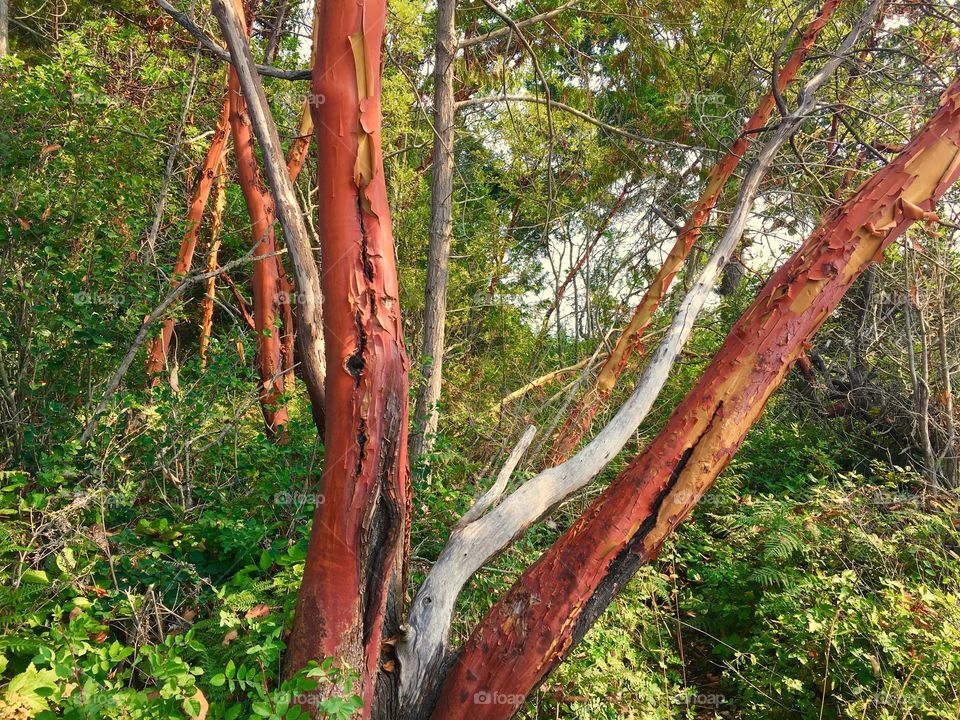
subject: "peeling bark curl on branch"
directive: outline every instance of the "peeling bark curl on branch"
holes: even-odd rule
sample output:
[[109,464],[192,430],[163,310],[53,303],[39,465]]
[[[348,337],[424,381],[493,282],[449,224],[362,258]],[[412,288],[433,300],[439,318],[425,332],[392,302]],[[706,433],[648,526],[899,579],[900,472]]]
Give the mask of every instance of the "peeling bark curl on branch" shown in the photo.
[[417,390],[410,447],[411,460],[415,463],[426,452],[431,450],[437,429],[441,391],[446,327],[446,307],[449,279],[449,258],[452,239],[455,118],[454,76],[456,52],[455,23],[456,0],[438,0],[435,39],[434,98],[433,113],[434,133],[429,236],[425,290],[424,325],[421,370],[425,380]]

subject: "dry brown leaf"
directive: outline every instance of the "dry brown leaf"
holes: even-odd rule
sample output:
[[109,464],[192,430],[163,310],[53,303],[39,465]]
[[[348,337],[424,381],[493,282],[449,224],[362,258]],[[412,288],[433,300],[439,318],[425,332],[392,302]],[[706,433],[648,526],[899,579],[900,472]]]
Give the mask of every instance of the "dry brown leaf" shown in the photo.
[[209,704],[201,690],[197,688],[195,693],[191,699],[199,704],[199,711],[195,714],[190,714],[191,720],[205,720],[209,709]]
[[271,611],[269,606],[263,603],[260,603],[251,608],[245,615],[245,619],[262,618],[270,614]]
[[226,633],[223,638],[222,643],[223,646],[226,646],[238,638],[238,631],[234,629]]

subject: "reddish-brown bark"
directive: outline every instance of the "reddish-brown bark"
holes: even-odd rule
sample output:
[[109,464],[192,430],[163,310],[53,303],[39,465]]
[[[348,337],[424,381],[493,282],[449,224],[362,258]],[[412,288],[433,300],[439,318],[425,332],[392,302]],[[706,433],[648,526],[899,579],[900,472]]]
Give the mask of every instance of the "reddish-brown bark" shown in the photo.
[[[214,131],[187,214],[187,227],[171,277],[171,287],[176,287],[190,270],[199,234],[202,219],[217,173],[217,168],[221,165],[228,139],[229,111],[229,97],[225,94],[220,116],[215,127]],[[171,315],[165,319],[160,335],[150,345],[146,369],[150,384],[155,384],[159,378],[159,374],[164,368],[175,326],[175,318]]]
[[[220,243],[220,231],[223,213],[226,203],[226,164],[222,160],[218,167],[210,231],[210,239],[207,256],[206,271],[213,272],[218,266],[218,259]],[[201,367],[205,367],[207,362],[207,351],[211,334],[215,292],[217,276],[211,275],[205,285],[205,293],[201,303],[201,313],[199,351]]]
[[394,631],[396,618],[387,608],[398,610],[402,595],[409,498],[407,446],[409,364],[404,348],[399,310],[396,260],[380,148],[381,51],[386,9],[384,0],[332,0],[320,4],[312,92],[324,101],[312,104],[318,155],[318,202],[326,358],[326,415],[337,420],[326,424],[324,464],[321,489],[324,500],[315,512],[294,627],[288,642],[287,673],[295,671],[312,659],[339,658],[360,673],[360,690],[369,714],[378,670],[384,624]]
[[[653,443],[627,467],[557,542],[501,598],[472,633],[445,680],[433,718],[505,718],[514,715],[519,703],[581,638],[640,565],[656,556],[665,538],[681,523],[733,456],[774,390],[857,277],[915,221],[931,216],[936,201],[960,175],[960,77],[950,86],[934,116],[900,155],[860,187],[848,201],[830,213],[803,245],[774,275],[732,329],[704,375],[677,408]],[[492,696],[505,702],[483,702]]]
[[292,180],[296,181],[305,163],[313,137],[313,127],[312,114],[310,110],[310,99],[304,101],[296,136],[288,149],[287,160],[287,166]]
[[[238,305],[238,308],[246,325],[250,330],[255,332],[255,322],[248,309],[246,301],[240,292],[232,278],[227,272],[223,271],[220,275],[229,287]],[[241,354],[241,364],[245,363],[242,352]]]
[[[295,329],[291,300],[295,291],[294,285],[288,278],[284,270],[281,259],[277,257],[278,270],[280,279],[282,323],[285,331],[282,340],[282,364],[284,375],[284,383],[288,393],[294,389],[295,377],[294,369]],[[287,157],[287,168],[292,181],[296,181],[305,163],[313,135],[313,123],[308,100],[304,100],[297,135],[289,147]],[[314,416],[318,419],[318,430],[322,431],[322,407],[315,407]],[[319,403],[313,391],[308,387],[308,391],[315,406]]]
[[259,380],[260,403],[268,434],[272,435],[280,431],[288,421],[288,412],[281,398],[285,390],[282,374],[281,339],[283,332],[279,326],[282,292],[276,250],[274,225],[275,211],[273,198],[262,181],[255,152],[255,142],[236,73],[231,67],[229,75],[230,120],[235,150],[238,178],[244,197],[252,229],[255,260],[253,264],[252,290],[257,349],[256,363]]
[[[609,397],[632,354],[643,352],[640,343],[645,332],[677,273],[682,267],[710,216],[723,189],[752,143],[757,131],[765,126],[777,106],[773,92],[764,96],[730,148],[711,170],[704,191],[693,207],[693,212],[679,232],[675,243],[627,325],[616,340],[614,348],[599,370],[595,386],[574,404],[555,436],[547,457],[549,464],[557,464],[567,458],[590,428],[597,413]],[[790,57],[779,73],[777,85],[781,93],[793,79],[841,0],[826,0],[817,16],[807,25]]]
[[[261,405],[268,433],[276,433],[288,420],[288,412],[281,400],[282,393],[292,391],[294,386],[295,329],[291,303],[295,288],[287,277],[280,256],[255,261],[253,271],[253,300],[257,347],[257,367],[261,385]],[[263,184],[254,149],[254,139],[236,73],[230,70],[231,125],[236,149],[239,182],[242,188],[254,234],[256,256],[273,255],[276,251],[275,229],[276,207],[272,196]],[[288,168],[292,181],[296,180],[304,165],[311,140],[312,121],[309,111],[309,102],[305,100],[297,137],[289,149]],[[322,408],[314,407],[314,415],[322,429]],[[310,392],[313,403],[317,405],[316,393]],[[248,28],[252,20],[249,12],[246,21]]]

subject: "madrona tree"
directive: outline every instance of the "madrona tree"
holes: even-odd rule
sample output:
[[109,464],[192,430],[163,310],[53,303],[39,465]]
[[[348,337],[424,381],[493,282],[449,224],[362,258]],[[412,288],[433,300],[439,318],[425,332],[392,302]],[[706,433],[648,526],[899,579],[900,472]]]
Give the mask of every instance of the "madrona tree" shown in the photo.
[[[318,162],[317,211],[320,258],[315,258],[249,45],[242,10],[230,0],[213,0],[236,74],[231,90],[245,98],[295,272],[300,354],[314,364],[325,358],[322,492],[325,501],[316,508],[294,626],[288,641],[286,668],[291,675],[314,659],[335,658],[358,674],[365,716],[387,718],[508,718],[522,702],[575,646],[642,563],[650,561],[723,470],[770,397],[857,278],[915,223],[937,224],[936,203],[960,175],[960,80],[953,80],[926,121],[886,165],[827,213],[793,255],[773,274],[731,330],[703,374],[654,439],[474,627],[462,647],[449,647],[449,632],[457,597],[474,572],[570,495],[593,480],[624,445],[646,415],[747,224],[760,185],[778,152],[818,108],[816,94],[877,22],[881,1],[866,3],[828,55],[819,59],[791,108],[780,95],[838,4],[827,2],[806,29],[786,65],[773,69],[771,93],[745,126],[745,134],[710,175],[704,193],[623,340],[628,346],[655,310],[726,181],[755,134],[761,147],[743,182],[731,217],[706,263],[695,277],[633,392],[614,417],[579,453],[562,447],[554,464],[507,494],[510,476],[535,433],[528,429],[489,491],[483,494],[454,527],[445,548],[410,602],[406,596],[412,499],[408,457],[410,365],[403,339],[397,262],[381,149],[383,41],[388,14],[384,0],[319,2],[312,67],[312,110]],[[603,384],[619,377],[622,348],[611,354]],[[442,55],[448,56],[451,17],[444,16]],[[450,221],[436,216],[441,241]],[[433,169],[440,176],[449,172],[448,158]],[[776,107],[781,115],[774,126],[764,128]],[[448,180],[433,184],[447,193]],[[319,696],[337,691],[321,686]]]

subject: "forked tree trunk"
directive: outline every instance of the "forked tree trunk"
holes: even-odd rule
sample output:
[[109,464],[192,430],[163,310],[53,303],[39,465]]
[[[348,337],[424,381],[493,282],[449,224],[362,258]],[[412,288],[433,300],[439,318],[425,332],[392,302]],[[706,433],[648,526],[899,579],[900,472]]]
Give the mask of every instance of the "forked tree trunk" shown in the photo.
[[949,88],[934,116],[897,158],[860,187],[848,201],[830,213],[794,255],[773,276],[733,328],[702,377],[676,409],[662,431],[540,559],[525,572],[476,627],[444,680],[433,718],[507,718],[514,714],[525,696],[568,654],[641,565],[655,557],[667,536],[682,522],[733,456],[774,390],[857,277],[916,220],[931,217],[935,203],[960,175],[960,82],[957,78]]
[[[222,113],[214,132],[188,212],[187,229],[174,267],[171,283],[174,288],[190,270],[206,206],[216,177],[219,182],[226,171],[224,161],[230,123],[229,94],[225,94]],[[288,392],[293,390],[294,379],[293,364],[295,337],[290,300],[295,289],[286,277],[279,257],[276,257],[280,293],[278,301],[282,316],[283,337],[281,344],[281,367],[283,371],[283,382]],[[288,151],[288,168],[293,181],[297,178],[304,165],[312,138],[312,117],[309,110],[309,100],[305,98],[297,135]],[[172,314],[164,322],[160,335],[152,342],[148,353],[147,370],[149,381],[155,385],[165,365],[176,321]],[[207,282],[207,290],[201,305],[201,322],[200,351],[201,365],[206,365],[213,310],[213,294],[217,278],[212,277]],[[211,250],[208,254],[208,272],[216,269],[219,227],[222,208],[216,207],[211,222]],[[317,401],[317,393],[310,392],[322,428],[322,388]]]
[[338,658],[358,672],[367,714],[372,706],[385,626],[395,633],[403,595],[410,495],[407,450],[409,368],[402,337],[396,262],[381,154],[381,53],[386,12],[385,0],[331,0],[320,4],[319,29],[313,68],[313,97],[323,100],[312,105],[318,152],[318,231],[321,242],[325,345],[329,368],[326,383],[327,422],[321,491],[324,499],[315,512],[294,626],[288,641],[286,667],[289,674],[313,659]]
[[435,35],[434,100],[434,132],[430,219],[425,296],[423,345],[421,349],[423,382],[417,393],[414,417],[414,432],[411,438],[411,457],[414,462],[432,447],[438,419],[437,404],[440,400],[444,349],[446,304],[449,278],[449,259],[452,234],[452,205],[454,162],[454,74],[457,43],[455,32],[455,18],[456,0],[438,0]]
[[[202,222],[203,214],[209,199],[217,173],[217,169],[221,166],[228,140],[229,118],[229,93],[225,93],[221,113],[219,117],[192,197],[187,216],[187,228],[171,276],[171,287],[177,287],[190,270]],[[151,343],[146,368],[149,384],[154,385],[159,379],[159,375],[165,367],[171,341],[175,327],[175,317],[171,314],[164,321],[161,332]]]
[[[254,230],[255,254],[265,256],[276,252],[274,231],[275,204],[260,179],[244,102],[232,70],[228,74],[228,88],[221,113],[188,211],[187,228],[173,272],[171,283],[174,288],[190,270],[205,209],[209,199],[216,172],[225,155],[229,126],[233,131],[237,153],[238,175]],[[256,335],[260,399],[268,434],[274,435],[288,420],[286,407],[279,401],[282,392],[294,390],[294,358],[295,336],[291,300],[295,289],[286,276],[279,256],[255,261],[253,274],[255,331]],[[165,320],[160,334],[151,345],[148,355],[147,372],[150,383],[155,385],[165,365],[175,326],[175,319],[172,315]],[[290,146],[288,169],[294,181],[303,167],[311,140],[312,119],[305,99],[298,134]],[[201,305],[200,363],[205,366],[212,320],[215,277],[207,280],[205,297]],[[220,207],[215,214],[208,264],[208,271],[216,269]],[[307,382],[317,424],[322,428],[322,389],[315,391],[311,382]]]
[[[665,297],[675,276],[682,267],[710,217],[723,189],[751,145],[758,131],[766,125],[776,107],[776,99],[772,92],[765,95],[729,150],[710,171],[705,189],[693,208],[692,214],[678,233],[675,243],[627,325],[616,340],[614,347],[597,374],[596,384],[572,407],[560,429],[555,435],[547,457],[548,464],[555,465],[567,459],[590,428],[597,413],[609,397],[632,354],[641,351],[640,342],[657,309]],[[778,92],[782,92],[793,79],[841,0],[826,0],[819,13],[805,29],[789,59],[778,74]]]

